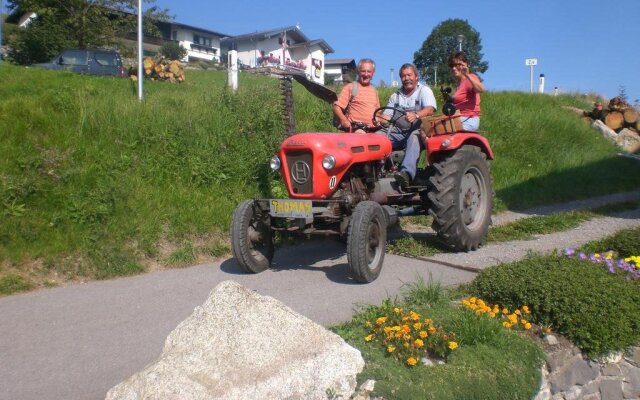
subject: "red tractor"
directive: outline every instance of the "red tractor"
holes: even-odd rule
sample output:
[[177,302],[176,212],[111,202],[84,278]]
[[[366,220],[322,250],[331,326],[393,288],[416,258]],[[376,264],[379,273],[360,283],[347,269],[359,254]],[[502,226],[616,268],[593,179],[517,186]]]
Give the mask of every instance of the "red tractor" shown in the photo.
[[[400,189],[392,177],[405,152],[392,151],[392,144],[384,133],[343,133],[329,132],[292,134],[283,141],[278,152],[270,161],[271,169],[281,174],[288,192],[289,198],[244,200],[234,211],[231,227],[232,252],[242,270],[248,273],[258,273],[270,267],[274,253],[274,232],[309,235],[333,235],[346,239],[348,263],[353,280],[363,283],[373,282],[380,273],[383,265],[388,228],[405,215],[430,215],[433,219],[432,227],[443,244],[453,251],[468,251],[477,249],[486,237],[491,220],[493,191],[488,161],[494,157],[487,139],[479,133],[456,131],[454,109],[450,103],[442,108],[448,114],[436,119],[425,142],[427,163],[418,172],[411,186]],[[395,125],[403,117],[403,110],[391,109],[395,113],[387,125]],[[294,77],[308,88],[314,85]],[[379,117],[388,107],[375,111]]]

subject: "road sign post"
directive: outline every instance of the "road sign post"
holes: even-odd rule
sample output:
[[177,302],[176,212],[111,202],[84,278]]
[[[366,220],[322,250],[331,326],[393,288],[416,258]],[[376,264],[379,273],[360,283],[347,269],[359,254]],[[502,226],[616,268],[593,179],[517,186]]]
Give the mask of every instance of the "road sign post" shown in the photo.
[[537,66],[537,59],[535,58],[530,58],[532,59],[527,59],[525,60],[525,64],[526,66],[530,66],[530,93],[533,93],[533,68],[536,64]]

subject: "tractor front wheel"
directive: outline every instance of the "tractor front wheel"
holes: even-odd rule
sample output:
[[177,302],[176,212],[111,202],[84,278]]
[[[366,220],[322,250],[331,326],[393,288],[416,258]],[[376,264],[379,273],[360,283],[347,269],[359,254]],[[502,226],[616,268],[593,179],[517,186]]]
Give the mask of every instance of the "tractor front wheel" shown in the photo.
[[433,219],[432,227],[437,233],[439,238],[446,246],[455,251],[463,251],[476,250],[487,236],[491,218],[493,196],[490,172],[486,156],[477,146],[465,145],[457,150],[446,155],[433,164],[433,173],[429,178],[432,188],[428,195],[430,206],[429,212]]
[[351,274],[356,281],[362,283],[368,283],[374,281],[380,274],[383,264],[385,253],[387,226],[384,211],[378,203],[371,201],[363,201],[358,204],[352,214],[347,241],[347,256]]
[[273,237],[270,222],[270,216],[262,211],[255,205],[253,200],[244,200],[236,209],[234,213],[231,225],[231,232],[232,252],[243,271],[247,273],[256,273],[261,272],[269,268],[273,257],[274,251]]

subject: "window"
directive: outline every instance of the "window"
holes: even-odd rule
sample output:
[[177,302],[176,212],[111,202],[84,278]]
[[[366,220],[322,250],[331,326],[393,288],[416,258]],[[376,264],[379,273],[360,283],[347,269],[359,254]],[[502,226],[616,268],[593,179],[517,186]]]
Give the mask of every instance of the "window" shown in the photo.
[[97,64],[104,66],[115,66],[119,65],[117,57],[118,56],[114,53],[100,52],[96,52],[94,55]]
[[62,53],[60,57],[60,63],[67,65],[87,65],[88,63],[87,55],[87,51],[83,50],[69,50]]
[[193,39],[193,43],[209,47],[212,47],[212,41],[210,37],[206,37],[194,34]]

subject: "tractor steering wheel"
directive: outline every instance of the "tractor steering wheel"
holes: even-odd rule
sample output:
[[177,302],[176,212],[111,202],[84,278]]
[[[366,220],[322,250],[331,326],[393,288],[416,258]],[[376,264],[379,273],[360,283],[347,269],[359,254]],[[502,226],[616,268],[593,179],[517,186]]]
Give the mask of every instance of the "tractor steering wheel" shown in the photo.
[[[405,110],[395,107],[380,107],[374,111],[374,121],[385,127],[387,136],[391,133],[391,128],[396,127],[399,132],[406,136],[410,134],[416,128],[416,122],[410,123],[407,119],[407,113]],[[391,116],[385,114],[384,111],[393,111]]]

